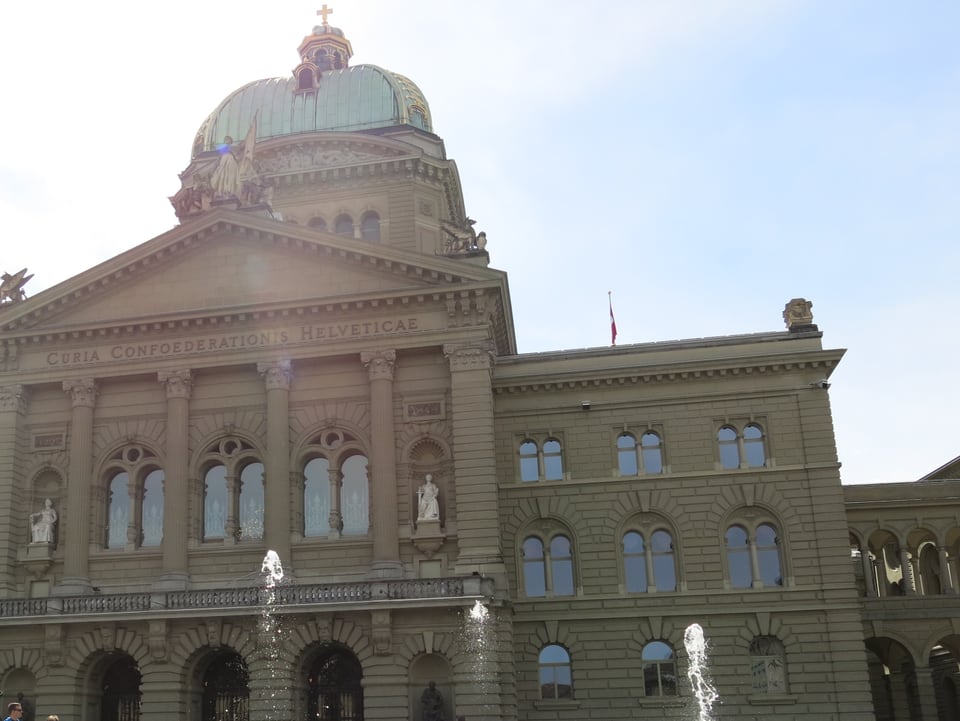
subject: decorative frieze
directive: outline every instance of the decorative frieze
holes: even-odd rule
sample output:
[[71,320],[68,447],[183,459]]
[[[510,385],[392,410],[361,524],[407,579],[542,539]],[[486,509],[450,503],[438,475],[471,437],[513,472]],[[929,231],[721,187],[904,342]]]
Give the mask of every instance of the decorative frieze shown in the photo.
[[443,347],[443,352],[450,365],[451,372],[472,370],[491,369],[494,362],[494,348],[492,343],[485,342],[480,344],[463,346],[446,343]]
[[0,386],[0,412],[8,412],[12,411],[22,413],[26,412],[27,400],[27,389],[23,386],[19,384],[12,384],[14,385]]

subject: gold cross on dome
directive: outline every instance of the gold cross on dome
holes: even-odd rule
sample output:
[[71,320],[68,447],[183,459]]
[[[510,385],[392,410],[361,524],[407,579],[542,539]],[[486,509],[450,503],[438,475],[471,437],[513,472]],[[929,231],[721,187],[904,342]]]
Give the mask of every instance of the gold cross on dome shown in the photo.
[[323,4],[322,8],[317,11],[317,15],[322,17],[322,22],[325,27],[329,24],[327,19],[328,15],[333,13],[332,9],[328,8],[326,4]]

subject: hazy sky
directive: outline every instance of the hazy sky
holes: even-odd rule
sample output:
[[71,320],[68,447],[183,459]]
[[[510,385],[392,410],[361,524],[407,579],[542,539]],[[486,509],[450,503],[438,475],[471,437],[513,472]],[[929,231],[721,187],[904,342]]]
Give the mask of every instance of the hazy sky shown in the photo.
[[[485,0],[331,0],[330,23],[343,28],[354,47],[353,63],[378,64],[413,78],[430,101],[434,125],[460,170],[468,213],[488,235],[492,265],[509,272],[520,352],[608,345],[607,290],[613,292],[620,344],[782,329],[782,306],[793,296],[810,298],[826,347],[848,349],[830,388],[844,483],[914,480],[960,454],[957,314],[960,219],[960,2],[625,0]],[[177,190],[197,127],[226,94],[250,80],[289,74],[299,59],[295,48],[316,23],[319,3],[288,0],[168,0],[161,4],[55,1],[7,3],[0,38],[3,96],[0,114],[0,245],[4,272],[29,267],[31,295],[170,228],[177,222],[167,198]]]

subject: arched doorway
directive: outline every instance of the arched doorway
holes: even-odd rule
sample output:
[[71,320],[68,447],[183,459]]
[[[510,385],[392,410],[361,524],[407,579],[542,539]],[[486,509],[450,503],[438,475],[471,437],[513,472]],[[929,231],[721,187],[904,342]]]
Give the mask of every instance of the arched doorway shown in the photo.
[[249,672],[246,664],[238,653],[228,650],[217,652],[210,661],[202,677],[202,721],[249,721]]
[[3,708],[12,701],[20,702],[23,710],[22,721],[35,721],[36,697],[35,699],[36,680],[33,674],[29,669],[20,667],[11,671],[2,679],[3,699]]
[[363,721],[363,712],[362,667],[356,656],[347,648],[338,644],[331,644],[320,647],[307,667],[308,671],[307,685],[307,718],[319,721]]
[[135,660],[129,656],[123,655],[110,663],[103,673],[101,690],[100,721],[139,721],[141,708],[141,676]]
[[416,721],[435,721],[439,719],[453,719],[455,707],[451,665],[442,655],[431,653],[419,656],[411,664],[409,674],[409,692],[410,718]]

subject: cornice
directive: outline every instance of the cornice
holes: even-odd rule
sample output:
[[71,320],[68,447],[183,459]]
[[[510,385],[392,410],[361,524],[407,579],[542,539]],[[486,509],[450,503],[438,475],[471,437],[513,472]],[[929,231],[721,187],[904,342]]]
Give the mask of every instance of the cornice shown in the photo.
[[744,359],[715,359],[672,363],[645,367],[639,364],[630,368],[601,368],[533,375],[528,378],[513,377],[508,379],[493,377],[493,389],[496,394],[513,393],[542,392],[632,385],[672,383],[720,378],[779,375],[801,371],[818,370],[827,375],[833,371],[843,353],[829,352],[820,352],[816,358]]

